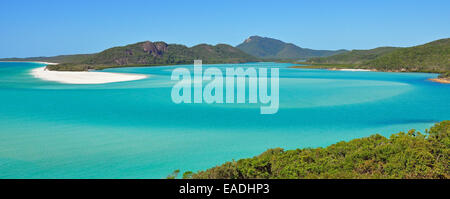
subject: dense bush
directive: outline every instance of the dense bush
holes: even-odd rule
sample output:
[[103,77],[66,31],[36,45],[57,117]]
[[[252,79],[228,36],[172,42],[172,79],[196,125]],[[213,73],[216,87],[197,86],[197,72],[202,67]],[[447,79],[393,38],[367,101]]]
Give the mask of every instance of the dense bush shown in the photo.
[[256,157],[229,162],[213,168],[184,176],[188,178],[201,179],[252,179],[259,178],[282,179],[313,179],[332,178],[340,179],[344,178],[359,179],[375,178],[392,179],[414,179],[419,178],[448,179],[450,175],[449,167],[450,139],[450,121],[444,121],[437,124],[424,134],[413,130],[406,133],[402,132],[392,135],[389,139],[380,135],[375,135],[365,138],[357,139],[347,142],[340,142],[325,148],[305,149],[290,150],[286,151],[280,148],[271,149]]

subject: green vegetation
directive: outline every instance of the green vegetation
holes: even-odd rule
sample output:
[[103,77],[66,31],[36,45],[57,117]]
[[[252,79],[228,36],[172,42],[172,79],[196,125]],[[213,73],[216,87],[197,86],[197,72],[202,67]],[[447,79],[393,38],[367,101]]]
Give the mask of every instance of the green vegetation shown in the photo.
[[405,72],[426,72],[441,73],[440,78],[449,77],[450,65],[450,38],[435,41],[422,45],[406,48],[383,47],[370,50],[355,50],[345,53],[328,57],[316,58],[312,58],[300,64],[309,64],[313,67],[330,68],[339,68],[339,66],[347,65],[350,68],[374,69],[380,71]]
[[[349,52],[345,50],[332,51],[314,50],[303,48],[274,39],[252,36],[235,48],[225,44],[213,45],[202,44],[189,48],[183,45],[169,44],[162,42],[151,42],[147,41],[120,47],[111,48],[99,53],[92,54],[66,55],[51,57],[14,58],[0,59],[0,61],[40,61],[61,63],[57,65],[48,66],[49,70],[78,71],[94,69],[99,70],[113,67],[136,66],[172,65],[181,64],[192,64],[194,59],[202,59],[204,64],[235,63],[262,61],[293,62],[309,66],[298,66],[298,68],[355,68],[372,69],[380,71],[409,72],[426,72],[441,73],[440,78],[449,78],[450,64],[450,38],[434,41],[426,44],[408,48],[382,47],[369,50],[353,50]],[[302,62],[297,61],[301,59],[309,59]]]
[[[247,54],[236,48],[225,44],[219,44],[215,46],[204,44],[199,45],[189,48],[183,45],[171,44],[170,45],[163,42],[151,42],[147,41],[125,46],[111,48],[99,53],[87,55],[80,55],[45,58],[26,58],[34,61],[49,61],[62,63],[58,65],[50,65],[46,67],[50,70],[69,71],[81,71],[93,69],[98,70],[114,67],[137,66],[172,65],[181,64],[192,64],[195,59],[202,59],[204,64],[229,63],[236,63],[260,61],[259,59]],[[23,59],[21,61],[27,61]]]
[[93,55],[81,62],[77,63],[70,63],[48,66],[49,70],[86,70],[93,69],[100,70],[105,68],[131,66],[143,66],[164,65],[187,64],[192,64],[195,59],[202,59],[204,64],[227,63],[236,63],[258,61],[258,59],[247,54],[229,45],[221,44],[214,46],[203,44],[195,46],[191,48],[181,45],[173,44],[169,45],[163,42],[151,42],[147,41],[120,47],[115,47]]
[[440,74],[438,78],[450,78],[450,72],[446,72],[441,74]]
[[309,59],[308,62],[314,64],[353,64],[353,65],[357,64],[361,64],[370,60],[372,60],[382,55],[386,54],[395,50],[399,48],[391,47],[380,47],[375,49],[367,50],[352,50],[352,51],[340,54],[327,57],[323,57],[313,58]]
[[450,147],[450,121],[444,121],[437,124],[424,134],[411,130],[407,133],[402,132],[392,135],[389,139],[377,134],[366,138],[357,139],[347,142],[340,142],[325,148],[305,149],[290,150],[286,151],[280,148],[271,149],[256,157],[229,162],[213,168],[195,173],[187,172],[183,178],[204,179],[254,179],[258,178],[277,179],[321,179],[325,178],[338,179],[374,179],[415,179],[419,178],[446,179],[450,177],[449,163]]
[[250,38],[246,39],[243,43],[238,45],[237,48],[247,53],[256,57],[268,59],[290,59],[294,60],[305,59],[312,57],[330,56],[332,55],[346,52],[346,50],[331,51],[327,50],[315,50],[304,48],[299,47],[293,44],[288,43],[278,40],[270,38],[255,36],[251,36]]
[[176,170],[174,171],[173,172],[173,173],[167,176],[166,179],[176,179],[178,176],[180,172],[180,170]]
[[387,71],[407,71],[440,72],[446,72],[450,71],[450,39],[443,39],[435,41],[423,45],[407,48],[402,48],[378,57],[363,64],[366,67],[372,67],[378,70]]

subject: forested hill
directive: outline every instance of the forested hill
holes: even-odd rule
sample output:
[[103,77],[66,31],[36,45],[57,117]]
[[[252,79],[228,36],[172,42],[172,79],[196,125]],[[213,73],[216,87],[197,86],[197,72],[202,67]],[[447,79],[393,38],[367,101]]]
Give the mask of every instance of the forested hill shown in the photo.
[[322,57],[312,58],[308,60],[308,62],[316,64],[362,64],[366,62],[377,58],[378,57],[398,49],[399,48],[391,47],[381,47],[377,48],[368,50],[353,50],[349,52],[339,54],[327,57]]
[[422,45],[407,48],[403,48],[395,50],[389,53],[387,53],[372,60],[365,62],[362,66],[368,67],[372,67],[379,70],[388,71],[399,71],[403,70],[410,71],[419,71],[442,72],[446,72],[450,71],[450,38],[435,41]]
[[[49,58],[42,58],[34,61],[54,61],[60,63],[59,65],[50,65],[47,67],[51,70],[74,71],[79,71],[93,69],[101,69],[113,67],[136,66],[167,65],[184,64],[192,64],[195,59],[202,59],[204,64],[225,63],[238,63],[259,61],[259,59],[247,54],[236,48],[225,44],[212,45],[202,44],[189,48],[183,45],[173,44],[168,44],[164,42],[154,42],[146,41],[124,46],[111,48],[99,53],[87,55],[78,55],[60,57],[58,62],[57,57]],[[26,61],[26,59],[16,59],[16,61]]]
[[302,48],[293,44],[284,42],[279,40],[265,37],[255,36],[251,36],[242,43],[237,46],[236,47],[247,53],[256,57],[262,58],[277,59],[305,59],[313,57],[317,57],[328,56],[345,52],[348,52],[345,50],[339,50],[335,51],[331,50],[315,50],[306,48]]
[[398,71],[421,72],[434,72],[441,73],[447,77],[450,70],[450,37],[425,44],[412,47],[402,48],[384,47],[368,50],[354,50],[350,52],[332,56],[320,58],[310,58],[306,63],[318,65],[323,64],[328,66],[326,67],[333,67],[333,65],[347,65],[350,67],[374,69],[381,71]]
[[236,48],[225,44],[212,45],[202,44],[189,48],[183,45],[173,44],[168,44],[164,42],[153,42],[147,41],[120,47],[111,48],[91,56],[79,63],[71,63],[49,66],[49,70],[77,70],[100,69],[113,67],[134,66],[166,65],[185,64],[192,64],[195,59],[202,59],[204,64],[225,63],[237,63],[258,61],[259,59],[247,54]]
[[389,138],[378,135],[335,144],[325,148],[312,148],[292,150],[271,149],[256,157],[229,162],[213,168],[195,173],[189,172],[184,173],[183,178],[206,179],[255,179],[259,178],[272,179],[322,179],[326,178],[333,179],[370,179],[374,178],[383,179],[416,179],[421,178],[446,179],[450,178],[449,158],[450,148],[450,121],[444,121],[437,124],[424,134],[412,130],[406,133],[402,132],[393,135]]

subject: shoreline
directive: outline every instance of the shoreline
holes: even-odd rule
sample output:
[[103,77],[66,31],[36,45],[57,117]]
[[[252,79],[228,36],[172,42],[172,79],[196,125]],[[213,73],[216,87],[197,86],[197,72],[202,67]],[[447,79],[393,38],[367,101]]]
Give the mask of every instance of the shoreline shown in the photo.
[[450,79],[442,78],[431,78],[427,80],[438,83],[446,84],[450,84]]
[[[309,68],[312,69],[323,69],[331,71],[342,71],[361,72],[389,72],[398,73],[409,72],[407,71],[401,71],[403,70],[395,71],[379,71],[375,69],[361,69],[343,68]],[[428,81],[430,81],[443,84],[450,84],[450,79],[448,78],[429,78]],[[309,67],[293,66],[288,68],[295,68],[293,69],[302,68],[307,68]],[[409,71],[410,72],[414,73],[415,72]]]
[[341,69],[337,68],[331,68],[326,70],[337,71],[344,71],[359,72],[376,72],[376,70],[368,69],[352,69],[348,68],[350,69],[344,68]]
[[322,69],[332,71],[342,71],[359,72],[378,72],[378,70],[374,69],[370,69],[352,68],[343,68],[345,67],[339,68],[335,67],[319,66],[305,65],[307,66],[301,66],[295,65],[297,66],[292,66],[288,68],[300,69],[302,68],[311,69]]
[[38,78],[42,80],[62,83],[65,84],[102,84],[118,82],[122,82],[139,80],[144,79],[149,77],[148,75],[136,74],[119,73],[103,72],[85,72],[87,71],[79,72],[55,71],[50,71],[45,68],[47,67],[38,67],[40,68],[35,68],[30,71],[30,73],[33,77]]

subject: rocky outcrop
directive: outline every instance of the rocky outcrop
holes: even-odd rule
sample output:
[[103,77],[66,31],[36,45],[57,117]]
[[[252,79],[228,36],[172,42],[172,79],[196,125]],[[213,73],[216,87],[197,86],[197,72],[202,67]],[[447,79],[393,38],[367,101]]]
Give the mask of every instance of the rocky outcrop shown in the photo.
[[143,51],[156,57],[160,57],[166,52],[168,48],[168,44],[167,44],[163,42],[155,42],[155,43],[148,41],[147,41],[142,44]]

